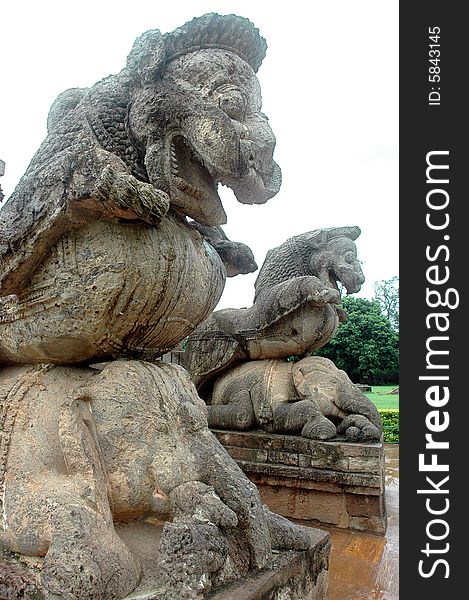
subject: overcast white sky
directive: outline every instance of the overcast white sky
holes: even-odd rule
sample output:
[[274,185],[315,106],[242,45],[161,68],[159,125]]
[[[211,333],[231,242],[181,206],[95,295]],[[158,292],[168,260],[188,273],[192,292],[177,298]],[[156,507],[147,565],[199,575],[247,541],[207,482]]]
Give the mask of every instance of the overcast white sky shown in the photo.
[[[358,296],[372,298],[374,282],[398,274],[398,0],[292,0],[285,2],[242,0],[142,0],[8,1],[0,5],[0,157],[8,165],[0,184],[8,197],[46,134],[47,113],[55,97],[66,88],[89,86],[108,75],[120,71],[135,38],[148,29],[171,30],[194,17],[208,12],[235,13],[252,19],[268,42],[267,56],[259,72],[265,111],[277,138],[276,159],[283,171],[283,185],[278,195],[262,206],[239,205],[229,191],[221,190],[228,221],[225,230],[230,238],[250,245],[260,266],[268,250],[296,234],[323,227],[359,225],[363,234],[356,240],[367,281]],[[229,279],[219,307],[251,306],[256,273]]]

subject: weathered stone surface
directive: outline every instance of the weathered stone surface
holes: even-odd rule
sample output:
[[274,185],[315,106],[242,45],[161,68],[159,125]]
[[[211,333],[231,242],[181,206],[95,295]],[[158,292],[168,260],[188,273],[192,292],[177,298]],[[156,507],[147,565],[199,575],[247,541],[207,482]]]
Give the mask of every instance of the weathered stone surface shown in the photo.
[[354,493],[346,493],[345,498],[346,508],[350,515],[357,517],[381,517],[385,512],[384,499],[384,495],[378,496],[361,495]]
[[[286,476],[267,475],[263,474],[249,473],[250,478],[257,486],[262,485],[268,485],[276,487],[282,486],[287,487],[324,491],[334,493],[342,493],[342,486],[332,482],[326,482],[309,479],[298,479]],[[356,487],[355,490],[374,490],[374,488],[368,488]]]
[[[382,443],[353,443],[342,441],[307,440],[297,436],[251,432],[239,433],[214,430],[215,434],[258,488],[262,499],[271,509],[287,517],[313,524],[323,523],[381,534],[386,530],[386,509],[384,497],[384,451]],[[273,463],[275,457],[280,459]]]
[[[218,430],[211,428],[221,443],[225,446],[244,447],[264,449],[281,449],[285,447],[285,444],[288,439],[287,436],[277,435],[272,436],[261,431],[242,432]],[[307,445],[307,440],[295,437],[295,439],[299,439]]]
[[[210,313],[223,288],[223,268],[216,254],[208,252],[202,239],[194,240],[190,234],[191,230],[175,216],[167,216],[157,229],[141,223],[127,224],[113,223],[97,220],[80,229],[63,233],[58,243],[52,246],[40,267],[31,278],[27,289],[0,299],[0,360],[12,363],[73,363],[120,356],[153,357],[171,348]],[[197,285],[200,292],[195,296],[192,291]]]
[[321,538],[318,534],[316,545],[306,553],[299,554],[290,552],[286,555],[279,554],[274,560],[273,569],[251,577],[235,587],[234,584],[224,591],[216,592],[209,596],[210,600],[285,600],[327,600],[328,578],[328,558],[330,550],[330,543],[327,538]]
[[305,467],[324,468],[333,468],[340,471],[349,471],[349,461],[347,458],[335,459],[329,456],[317,458],[313,456],[304,455],[300,455],[299,462],[299,466]]
[[212,427],[247,430],[257,427],[274,432],[297,433],[313,439],[331,439],[339,433],[352,440],[379,440],[382,432],[381,418],[373,403],[350,381],[345,372],[338,370],[329,359],[308,356],[295,363],[287,363],[284,359],[292,355],[303,356],[327,343],[344,313],[338,306],[340,299],[337,282],[341,282],[349,293],[358,292],[364,280],[354,241],[360,233],[359,227],[339,227],[308,232],[290,239],[268,253],[255,284],[256,292],[253,306],[248,309],[226,309],[216,312],[189,336],[182,362],[190,372],[201,395],[209,406],[209,422]]
[[361,233],[359,227],[341,227],[317,230],[298,235],[291,238],[278,247],[270,250],[255,282],[255,300],[277,284],[292,278],[312,275],[318,278],[326,286],[337,287],[337,281],[341,282],[350,294],[358,292],[365,280],[360,263],[357,259],[355,241]]
[[340,317],[344,316],[343,311],[336,306],[340,301],[337,282],[341,283],[349,293],[358,292],[364,280],[354,240],[361,234],[359,227],[338,227],[307,232],[289,239],[282,245],[269,251],[255,283],[255,294],[253,306],[248,309],[224,309],[213,314],[224,333],[244,341],[250,359],[281,358],[293,355],[302,355],[324,345],[334,333]]
[[290,466],[281,464],[265,463],[252,463],[248,461],[237,461],[244,472],[271,475],[278,477],[294,477],[298,479],[314,479],[318,481],[335,483],[348,486],[357,487],[371,487],[378,488],[382,486],[381,477],[364,473],[353,473],[312,468],[303,468]]
[[[4,175],[5,171],[5,163],[4,161],[0,159],[0,177]],[[0,186],[0,203],[3,201],[4,197],[4,196],[1,185]]]
[[[154,29],[137,38],[123,70],[86,89],[70,89],[59,96],[50,110],[47,136],[10,199],[0,210],[0,572],[0,594],[32,600],[118,600],[132,593],[147,576],[159,585],[154,600],[200,599],[219,587],[272,566],[273,549],[303,551],[302,562],[318,540],[308,531],[273,513],[262,504],[258,491],[207,428],[206,408],[184,368],[162,362],[155,364],[133,359],[156,358],[174,347],[210,314],[220,297],[226,276],[255,268],[247,247],[227,240],[219,226],[227,220],[216,189],[219,181],[231,187],[241,203],[264,203],[278,191],[282,174],[273,159],[275,138],[260,108],[260,89],[255,75],[267,46],[253,25],[242,17],[207,14],[165,35]],[[292,585],[312,593],[311,578],[304,568]],[[324,580],[323,568],[313,574]]]
[[382,515],[378,517],[359,517],[351,516],[349,522],[349,527],[355,530],[375,533],[379,535],[383,535],[386,533],[387,525],[387,520],[386,513],[384,513],[384,516]]
[[[217,226],[227,220],[216,189],[219,180],[233,188],[240,202],[261,204],[276,193],[280,185],[280,171],[272,157],[275,139],[260,109],[260,90],[255,74],[265,52],[265,41],[245,18],[212,14],[199,18],[167,35],[153,29],[136,40],[124,69],[87,89],[73,89],[61,94],[51,109],[48,122],[48,135],[10,199],[0,212],[0,363],[71,363],[125,355],[141,358],[156,357],[174,346],[210,315],[223,290],[225,271],[219,255],[186,220],[186,215],[207,226]],[[221,74],[229,73],[229,86]]]
[[336,330],[340,318],[344,318],[345,314],[341,308],[337,282],[341,282],[349,293],[357,292],[364,280],[354,241],[360,233],[359,227],[340,227],[312,231],[293,237],[277,248],[270,250],[256,280],[256,293],[253,306],[247,309],[226,309],[216,312],[189,337],[183,360],[203,397],[208,399],[213,378],[240,362],[250,360],[285,358],[294,355],[300,356],[326,344]]
[[273,434],[258,430],[246,432],[242,431],[229,431],[212,428],[212,430],[223,445],[233,447],[271,450],[280,450],[300,455],[303,454],[307,457],[315,460],[323,458],[326,462],[331,464],[335,467],[335,461],[350,457],[355,457],[371,459],[375,459],[376,464],[382,465],[383,451],[383,446],[381,442],[372,442],[362,443],[356,442],[349,444],[344,436],[338,436],[333,440],[309,440],[296,435]]
[[[250,361],[234,367],[226,373],[219,376],[215,382],[208,406],[209,423],[211,427],[247,430],[257,426],[269,432],[298,434],[313,439],[330,439],[341,433],[351,440],[379,440],[383,431],[379,413],[371,401],[354,386],[344,371],[338,370],[331,361],[322,357],[305,357],[298,362],[287,362],[279,359]],[[368,470],[359,466],[357,460],[343,460],[342,470]],[[313,455],[314,460],[309,466],[322,465],[321,458]]]
[[174,590],[172,598],[178,598],[187,587],[189,599],[271,563],[271,547],[308,548],[310,533],[271,513],[262,506],[256,487],[248,480],[207,428],[205,404],[197,395],[186,371],[181,367],[161,362],[155,365],[137,361],[115,361],[105,365],[103,370],[56,366],[16,367],[5,368],[0,374],[0,393],[3,423],[1,476],[2,522],[0,541],[4,549],[24,555],[44,557],[37,584],[52,593],[65,593],[66,598],[98,598],[108,577],[112,577],[113,587],[107,587],[108,598],[119,598],[137,586],[141,566],[116,532],[113,522],[125,523],[148,519],[160,521],[172,517],[172,523],[164,525],[159,545],[158,579],[165,589]]
[[32,570],[17,560],[15,556],[3,551],[0,546],[0,597],[3,600],[16,600],[20,598],[27,600],[42,600],[43,595],[37,591],[37,574]]
[[[327,596],[329,556],[331,547],[329,535],[322,530],[307,528],[311,547],[306,551],[281,551],[274,555],[271,567],[258,573],[252,573],[238,582],[234,581],[223,588],[204,595],[212,600],[275,600],[297,600],[301,598],[312,600],[326,600]],[[165,598],[165,591],[154,568],[159,559],[160,548],[158,542],[162,532],[162,525],[136,522],[127,524],[116,524],[116,532],[138,559],[142,567],[141,578],[137,588],[124,600],[160,600]],[[37,574],[22,563],[9,556],[0,554],[0,598],[7,600],[43,600],[44,596],[38,585]],[[42,559],[38,559],[39,568]]]
[[274,451],[268,451],[267,462],[272,463],[277,463],[284,464],[292,466],[299,466],[299,459],[297,455],[291,453],[273,450]]
[[[225,587],[222,591],[216,591],[204,596],[212,600],[279,600],[298,600],[299,598],[311,600],[327,600],[328,566],[328,560],[330,549],[330,543],[328,535],[323,531],[317,530],[311,530],[311,548],[306,552],[279,552],[273,559],[272,567],[257,574],[251,574],[240,582],[234,582]],[[136,537],[133,531],[135,525],[126,525],[124,531],[121,526],[117,528],[120,535],[125,536],[126,541],[138,556],[143,566],[142,579],[137,590],[128,596],[125,600],[155,600],[158,596],[160,588],[158,581],[151,578],[151,562],[158,555],[158,549],[147,544],[145,536],[140,533]],[[143,539],[143,549],[140,543]]]
[[239,274],[246,274],[256,271],[258,267],[255,261],[254,256],[250,248],[244,244],[232,241],[227,238],[222,228],[217,226],[209,227],[196,222],[190,222],[190,226],[201,233],[205,240],[216,250],[225,266],[228,277],[233,277]]
[[238,460],[257,462],[268,462],[268,452],[265,450],[247,448],[239,447],[229,447],[231,448],[226,448],[233,459]]
[[315,519],[319,522],[338,526],[347,527],[349,522],[344,523],[344,515],[347,513],[345,505],[344,498],[341,494],[331,494],[326,492],[316,491],[313,495],[308,490],[304,490],[297,488],[291,488],[287,490],[264,485],[258,483],[257,485],[262,499],[268,506],[273,506],[278,513],[286,517],[307,521],[311,521]]

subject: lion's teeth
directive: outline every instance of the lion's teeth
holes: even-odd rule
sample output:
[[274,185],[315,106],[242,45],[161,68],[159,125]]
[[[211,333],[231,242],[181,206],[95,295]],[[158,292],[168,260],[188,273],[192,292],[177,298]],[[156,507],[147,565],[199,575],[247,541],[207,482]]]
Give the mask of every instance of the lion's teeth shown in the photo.
[[190,195],[199,200],[202,198],[203,192],[182,179],[178,179],[176,183],[177,187],[182,191],[189,195]]
[[171,174],[175,176],[177,176],[179,172],[178,163],[176,155],[176,149],[174,144],[172,143],[170,146],[170,162]]

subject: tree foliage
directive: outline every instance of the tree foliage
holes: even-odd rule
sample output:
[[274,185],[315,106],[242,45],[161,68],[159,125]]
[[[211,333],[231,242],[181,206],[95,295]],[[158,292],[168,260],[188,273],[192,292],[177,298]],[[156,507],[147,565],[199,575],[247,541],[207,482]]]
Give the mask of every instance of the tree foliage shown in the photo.
[[399,330],[399,280],[397,276],[395,276],[388,280],[382,280],[375,283],[374,288],[375,295],[374,299],[378,301],[384,313],[389,320],[392,326],[396,331]]
[[347,322],[341,323],[335,335],[327,345],[316,352],[316,354],[326,357],[333,361],[337,367],[345,371],[354,382],[379,384],[384,383],[397,383],[399,379],[399,337],[378,302],[360,298],[346,297],[342,300],[344,308],[348,314]]

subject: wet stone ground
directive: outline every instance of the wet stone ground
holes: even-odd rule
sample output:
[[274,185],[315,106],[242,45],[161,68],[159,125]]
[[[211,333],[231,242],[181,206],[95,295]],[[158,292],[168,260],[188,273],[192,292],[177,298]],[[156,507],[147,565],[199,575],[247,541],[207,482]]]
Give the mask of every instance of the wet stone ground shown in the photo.
[[399,444],[385,444],[386,478],[386,501],[388,517],[388,525],[385,537],[336,528],[322,527],[331,533],[332,546],[329,569],[330,579],[328,600],[398,600],[399,596],[398,580],[399,572],[398,558],[399,500]]

